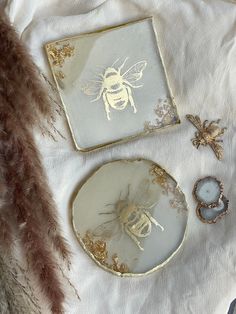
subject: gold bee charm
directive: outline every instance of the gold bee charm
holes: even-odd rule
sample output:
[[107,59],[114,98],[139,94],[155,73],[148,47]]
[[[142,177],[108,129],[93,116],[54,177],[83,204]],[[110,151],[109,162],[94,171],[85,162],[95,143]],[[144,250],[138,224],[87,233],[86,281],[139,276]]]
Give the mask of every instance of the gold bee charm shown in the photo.
[[218,160],[222,160],[223,158],[223,147],[218,143],[223,143],[223,140],[221,138],[227,128],[226,127],[220,128],[219,124],[221,120],[219,119],[215,121],[210,122],[206,120],[202,123],[198,115],[194,116],[189,114],[185,117],[197,128],[198,132],[195,133],[195,138],[191,139],[194,146],[198,149],[200,145],[205,146],[209,145],[214,152]]

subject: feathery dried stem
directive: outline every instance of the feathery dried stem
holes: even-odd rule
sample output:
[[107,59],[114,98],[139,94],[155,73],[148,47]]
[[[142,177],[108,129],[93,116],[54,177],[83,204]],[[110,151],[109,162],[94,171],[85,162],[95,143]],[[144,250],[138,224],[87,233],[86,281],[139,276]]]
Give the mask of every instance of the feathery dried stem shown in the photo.
[[[18,39],[17,35],[4,16],[0,15],[0,39],[1,43],[0,58],[0,176],[7,189],[5,204],[1,212],[0,221],[0,239],[4,239],[10,243],[12,241],[10,228],[6,223],[5,217],[10,216],[19,238],[30,268],[37,277],[41,287],[50,302],[52,313],[58,314],[63,312],[64,292],[59,277],[59,267],[50,248],[52,244],[56,250],[69,264],[70,251],[66,242],[61,233],[56,211],[56,206],[49,188],[39,154],[35,144],[32,132],[33,126],[45,131],[44,123],[46,119],[49,126],[53,127],[55,107],[51,106],[50,99],[44,90],[39,78],[37,69],[28,55],[26,49]],[[46,133],[53,137],[49,129]]]
[[[14,244],[12,228],[1,212],[0,215],[0,314],[25,313],[34,314],[40,314],[41,310],[38,301],[34,295],[33,290],[31,286],[28,278],[24,269],[21,267],[16,259],[12,257],[13,250]],[[1,207],[0,212],[3,211]]]
[[10,260],[0,255],[0,314],[13,314],[11,313],[18,314],[26,313],[31,314],[41,314],[41,310],[38,304],[38,300],[35,298],[32,290],[28,283],[26,276],[22,276],[22,270],[18,266],[17,261],[12,259]]
[[13,244],[13,239],[12,232],[11,228],[9,224],[5,219],[1,213],[0,214],[0,249],[1,247],[3,252],[3,250],[7,253],[9,253],[11,251]]
[[[5,15],[0,12],[0,40],[1,44],[0,55],[2,74],[3,75],[7,74],[5,78],[6,79],[5,84],[1,86],[6,88],[8,92],[9,102],[12,98],[16,101],[17,96],[20,96],[17,102],[13,105],[16,112],[22,117],[21,109],[27,115],[28,123],[32,123],[37,127],[39,114],[41,114],[47,118],[52,116],[53,112],[53,108],[49,105],[50,103],[47,94],[43,88],[42,83],[38,75],[37,69],[27,51],[25,46],[21,43],[15,31],[9,23]],[[14,85],[18,88],[13,89]],[[33,100],[34,104],[31,104]]]

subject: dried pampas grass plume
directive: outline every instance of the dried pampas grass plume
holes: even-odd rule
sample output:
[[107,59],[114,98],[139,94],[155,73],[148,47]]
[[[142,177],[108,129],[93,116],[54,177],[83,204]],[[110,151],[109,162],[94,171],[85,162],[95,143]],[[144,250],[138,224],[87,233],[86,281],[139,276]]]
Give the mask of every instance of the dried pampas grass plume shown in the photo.
[[16,260],[4,257],[0,255],[0,314],[21,314],[25,313],[30,314],[40,314],[42,313],[37,299],[34,295],[33,291],[29,283],[29,280],[25,274],[25,270],[21,268]]
[[[35,314],[41,314],[41,309],[38,301],[34,294],[33,290],[31,286],[25,270],[21,267],[16,259],[12,257],[13,248],[14,244],[13,233],[11,227],[7,221],[3,217],[0,213],[0,314],[20,314],[24,313]],[[0,191],[3,192],[2,185]],[[4,201],[3,197],[1,197],[1,201]]]
[[[60,281],[60,273],[58,264],[53,252],[55,252],[69,264],[70,252],[68,245],[61,233],[57,217],[56,206],[50,191],[36,145],[32,134],[33,128],[38,128],[44,133],[52,134],[50,129],[53,125],[54,115],[57,109],[53,105],[43,87],[36,68],[23,45],[18,38],[16,33],[7,20],[1,12],[0,17],[0,40],[1,44],[0,55],[0,174],[1,180],[5,186],[5,199],[0,205],[0,239],[5,241],[12,242],[12,233],[19,237],[22,249],[29,264],[30,269],[36,276],[43,292],[50,302],[52,313],[63,313],[63,302],[65,297],[62,283]],[[5,251],[9,250],[11,246],[5,246]]]

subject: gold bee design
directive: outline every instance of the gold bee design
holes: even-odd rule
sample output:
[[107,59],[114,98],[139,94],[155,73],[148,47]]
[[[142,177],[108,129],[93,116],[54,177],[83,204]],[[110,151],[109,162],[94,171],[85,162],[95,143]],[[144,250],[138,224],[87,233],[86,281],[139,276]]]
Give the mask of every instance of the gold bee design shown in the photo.
[[114,65],[120,60],[118,59],[109,67],[105,69],[104,73],[99,74],[97,79],[84,84],[81,88],[83,92],[87,95],[96,95],[96,98],[91,101],[92,102],[98,101],[101,97],[104,103],[107,119],[111,121],[110,112],[110,108],[117,110],[124,110],[129,103],[133,109],[133,112],[136,113],[137,111],[136,105],[135,105],[132,93],[133,93],[132,89],[140,88],[144,85],[137,85],[134,83],[138,81],[143,77],[143,72],[147,65],[147,61],[143,60],[138,62],[133,65],[122,74],[122,70],[125,66],[125,64],[128,59],[128,56],[118,68]]
[[[94,236],[109,237],[116,234],[125,232],[133,241],[142,252],[144,250],[139,240],[141,238],[145,238],[149,236],[152,230],[152,224],[157,227],[164,231],[163,226],[153,217],[149,211],[156,206],[157,202],[147,202],[143,201],[141,202],[137,199],[138,195],[146,195],[147,199],[150,192],[149,187],[150,183],[147,181],[143,181],[145,182],[141,182],[140,186],[136,192],[134,199],[130,199],[130,186],[129,186],[125,197],[121,198],[121,193],[118,200],[113,204],[107,204],[108,206],[112,206],[113,210],[106,212],[100,212],[99,215],[115,215],[111,220],[106,221],[95,229],[93,233]],[[114,222],[118,222],[118,224],[113,224]]]
[[223,147],[218,143],[223,143],[223,140],[221,138],[227,128],[226,127],[220,128],[219,124],[221,120],[219,118],[218,120],[209,122],[210,121],[206,120],[202,123],[198,115],[194,116],[189,114],[185,116],[197,129],[199,131],[195,133],[195,138],[191,139],[194,146],[198,149],[200,145],[205,146],[209,145],[214,152],[218,160],[222,160],[223,158]]

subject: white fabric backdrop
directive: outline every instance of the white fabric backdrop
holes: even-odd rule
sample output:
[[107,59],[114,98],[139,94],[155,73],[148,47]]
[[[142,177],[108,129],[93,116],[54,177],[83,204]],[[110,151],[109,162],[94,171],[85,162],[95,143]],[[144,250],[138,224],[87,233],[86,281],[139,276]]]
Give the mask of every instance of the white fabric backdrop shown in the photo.
[[[157,135],[90,154],[82,154],[75,151],[64,118],[59,118],[58,127],[67,137],[66,141],[59,139],[57,143],[44,139],[37,133],[37,138],[43,157],[48,176],[58,205],[65,233],[74,250],[74,272],[71,278],[78,288],[82,301],[78,303],[68,303],[67,313],[100,314],[132,314],[136,313],[159,314],[222,314],[227,313],[230,303],[236,295],[236,253],[235,249],[236,237],[236,193],[235,182],[236,122],[236,5],[231,2],[224,2],[220,0],[93,0],[69,0],[65,1],[53,0],[8,0],[6,6],[6,11],[39,67],[49,76],[50,72],[43,49],[43,43],[70,35],[74,35],[148,16],[153,15],[160,40],[162,52],[182,123],[179,127],[168,130]],[[146,277],[135,279],[120,278],[105,272],[92,262],[76,241],[70,225],[69,212],[71,198],[81,180],[95,167],[109,160],[129,157],[145,157],[153,160],[164,166],[177,180],[186,195],[190,210],[190,215],[187,240],[181,252],[162,270]],[[215,175],[225,183],[225,193],[230,200],[231,214],[215,225],[204,225],[196,218],[195,211],[196,204],[191,194],[194,181],[204,175]],[[192,146],[190,140],[195,130],[185,118],[186,113],[198,114],[205,119],[222,118],[228,130],[225,136],[225,159],[221,162],[217,161],[210,150],[206,148],[198,151]]]

